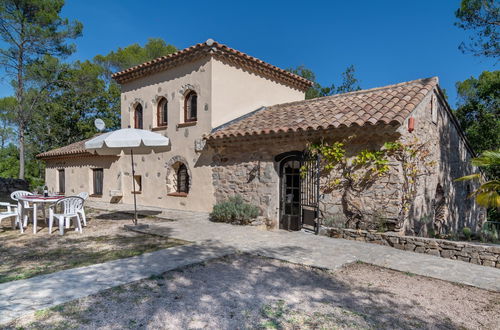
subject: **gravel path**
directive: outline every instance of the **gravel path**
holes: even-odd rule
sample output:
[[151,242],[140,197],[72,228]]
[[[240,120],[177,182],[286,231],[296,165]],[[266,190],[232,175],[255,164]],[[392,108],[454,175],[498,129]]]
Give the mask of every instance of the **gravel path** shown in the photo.
[[433,328],[446,329],[467,328],[500,329],[500,294],[411,274],[407,274],[361,263],[351,264],[335,272],[330,272],[270,259],[243,254],[226,257],[205,263],[170,271],[160,276],[115,288],[50,309],[42,311],[11,324],[9,328],[43,329],[76,327],[83,329],[178,329],[297,328],[339,328],[343,329],[360,328]]

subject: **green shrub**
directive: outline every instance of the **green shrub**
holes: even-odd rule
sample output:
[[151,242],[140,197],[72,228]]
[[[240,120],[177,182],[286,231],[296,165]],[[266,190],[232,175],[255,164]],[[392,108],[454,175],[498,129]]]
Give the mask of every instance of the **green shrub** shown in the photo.
[[470,241],[471,240],[472,232],[470,228],[468,227],[464,227],[463,230],[462,229],[464,235],[466,239]]
[[212,220],[222,222],[227,222],[231,223],[236,222],[242,224],[248,224],[251,219],[255,219],[259,214],[259,209],[258,207],[244,202],[243,197],[236,195],[238,196],[231,197],[226,201],[216,204],[213,208],[213,210],[210,216]]

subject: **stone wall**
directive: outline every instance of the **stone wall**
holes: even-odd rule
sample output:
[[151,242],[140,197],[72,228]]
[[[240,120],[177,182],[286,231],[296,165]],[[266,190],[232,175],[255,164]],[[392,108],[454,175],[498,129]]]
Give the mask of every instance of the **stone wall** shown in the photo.
[[25,180],[6,178],[0,178],[0,201],[3,202],[13,202],[10,198],[10,194],[15,191],[20,190],[26,190],[30,189],[28,184]]
[[342,238],[389,246],[402,250],[428,254],[441,257],[468,262],[481,265],[500,268],[500,245],[477,244],[466,242],[461,242],[437,239],[409,236],[401,236],[395,233],[387,232],[383,233],[372,231],[345,229],[326,227],[322,227],[320,231],[320,235],[337,238]]
[[[262,216],[273,221],[275,228],[278,224],[280,201],[280,179],[279,175],[280,163],[275,161],[275,156],[292,151],[302,151],[306,149],[308,143],[322,139],[340,140],[352,134],[357,136],[347,147],[349,153],[353,154],[363,149],[380,148],[384,141],[396,138],[393,129],[378,128],[377,130],[369,131],[353,128],[348,129],[304,135],[298,133],[265,139],[254,137],[243,141],[239,140],[231,141],[224,145],[213,146],[212,175],[216,201],[221,202],[234,195],[239,195],[247,202],[260,207]],[[386,215],[391,212],[393,219],[398,213],[399,194],[401,181],[397,163],[394,172],[384,177],[367,189],[359,196],[351,196],[353,203],[357,203],[356,207],[365,211],[369,216],[368,222],[373,222],[372,217],[376,217],[383,204]],[[320,200],[321,217],[342,217],[342,221],[346,222],[345,213],[352,210],[347,210],[342,200],[342,191],[337,190],[322,193]]]
[[[390,172],[360,189],[321,189],[320,204],[320,217],[333,226],[370,230],[386,230],[397,231],[407,235],[428,237],[434,234],[444,234],[461,231],[466,226],[476,233],[484,220],[484,210],[479,208],[467,194],[477,187],[475,183],[454,181],[459,177],[473,173],[475,169],[469,164],[472,155],[446,108],[446,104],[435,90],[428,94],[411,115],[415,120],[414,130],[409,130],[407,124],[396,127],[379,125],[359,128],[352,127],[314,132],[279,134],[268,136],[255,136],[227,139],[219,145],[210,145],[214,155],[211,164],[215,198],[218,203],[234,195],[241,195],[247,202],[260,206],[263,215],[277,223],[279,219],[280,193],[279,163],[275,162],[275,156],[285,152],[306,150],[308,143],[322,141],[340,141],[353,136],[345,145],[347,156],[354,156],[364,149],[380,150],[385,142],[399,141],[406,145],[422,145],[423,154],[429,155],[417,164],[416,194],[411,196],[411,206],[403,206],[403,189],[405,174],[402,163],[395,159],[390,159]],[[322,176],[322,183],[328,182],[328,177]]]

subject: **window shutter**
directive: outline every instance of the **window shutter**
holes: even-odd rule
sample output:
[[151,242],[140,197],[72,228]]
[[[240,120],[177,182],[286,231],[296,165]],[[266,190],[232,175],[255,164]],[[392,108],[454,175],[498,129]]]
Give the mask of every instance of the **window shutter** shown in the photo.
[[59,173],[59,193],[65,194],[65,171],[64,169],[60,169],[58,175]]
[[103,193],[103,169],[94,169],[93,172],[93,178],[94,194],[97,195],[102,195]]

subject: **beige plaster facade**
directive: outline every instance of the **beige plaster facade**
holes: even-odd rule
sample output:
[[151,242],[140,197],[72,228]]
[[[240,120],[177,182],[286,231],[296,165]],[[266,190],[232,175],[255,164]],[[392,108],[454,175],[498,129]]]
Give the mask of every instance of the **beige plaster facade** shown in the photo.
[[[215,201],[215,193],[212,181],[212,151],[204,148],[205,142],[203,136],[210,133],[213,128],[263,106],[304,99],[305,92],[250,71],[211,57],[207,57],[131,81],[122,85],[121,102],[121,128],[134,127],[134,110],[139,103],[143,109],[143,128],[154,131],[169,137],[171,144],[168,151],[148,154],[134,154],[135,175],[141,177],[141,191],[135,193],[138,205],[142,205],[210,212]],[[66,184],[66,193],[75,194],[82,191],[92,192],[92,168],[104,168],[104,184],[102,196],[91,195],[92,199],[110,202],[133,203],[130,154],[122,154],[112,160],[101,157],[59,157],[46,159],[46,181],[50,191],[58,191],[58,170],[65,168]],[[178,163],[184,163],[187,167],[190,178],[189,193],[185,195],[176,194],[175,168]],[[196,92],[198,99],[197,122],[184,123],[184,102],[186,94],[191,91]],[[159,98],[165,98],[168,102],[168,126],[157,126],[157,107]]]
[[[280,69],[266,67],[264,71],[255,70],[229,58],[207,55],[162,69],[138,75],[122,81],[121,106],[121,128],[134,127],[134,110],[139,103],[143,110],[143,128],[169,137],[171,144],[167,150],[134,155],[135,172],[140,188],[133,192],[130,156],[127,152],[116,156],[93,156],[83,152],[71,155],[46,157],[46,181],[51,191],[58,191],[58,170],[65,169],[65,190],[67,195],[87,191],[94,200],[116,203],[133,203],[134,193],[139,205],[199,211],[211,211],[214,204],[239,194],[248,202],[260,207],[262,216],[268,219],[278,228],[281,212],[280,163],[275,156],[289,152],[302,152],[310,142],[325,141],[337,141],[354,135],[347,146],[347,153],[353,155],[362,149],[379,149],[385,142],[396,141],[409,142],[416,139],[425,144],[433,164],[428,172],[418,178],[416,195],[408,215],[400,220],[403,177],[402,164],[391,159],[391,171],[357,196],[348,197],[340,189],[321,193],[319,204],[321,219],[336,218],[351,228],[374,228],[380,216],[392,223],[402,232],[425,236],[432,230],[445,233],[459,230],[465,226],[478,230],[485,215],[466,195],[473,188],[470,184],[453,180],[474,171],[470,164],[472,153],[437,85],[427,92],[411,113],[399,123],[376,123],[329,128],[274,131],[270,133],[228,137],[221,140],[204,139],[214,130],[254,113],[263,107],[304,100],[306,88],[302,85],[287,82],[288,77],[278,70],[275,76],[264,72]],[[197,93],[197,121],[184,123],[185,98],[189,92]],[[178,193],[176,172],[181,163],[185,165],[189,176],[189,193]],[[161,97],[168,101],[168,125],[159,127],[157,121],[157,108]],[[102,168],[104,176],[103,193],[98,196],[94,194],[92,169]],[[414,118],[414,130],[409,131],[409,118]],[[355,207],[346,207],[346,198],[350,200]],[[304,122],[296,118],[291,123]],[[336,118],[347,114],[337,113]],[[315,118],[314,109],[309,112]]]

